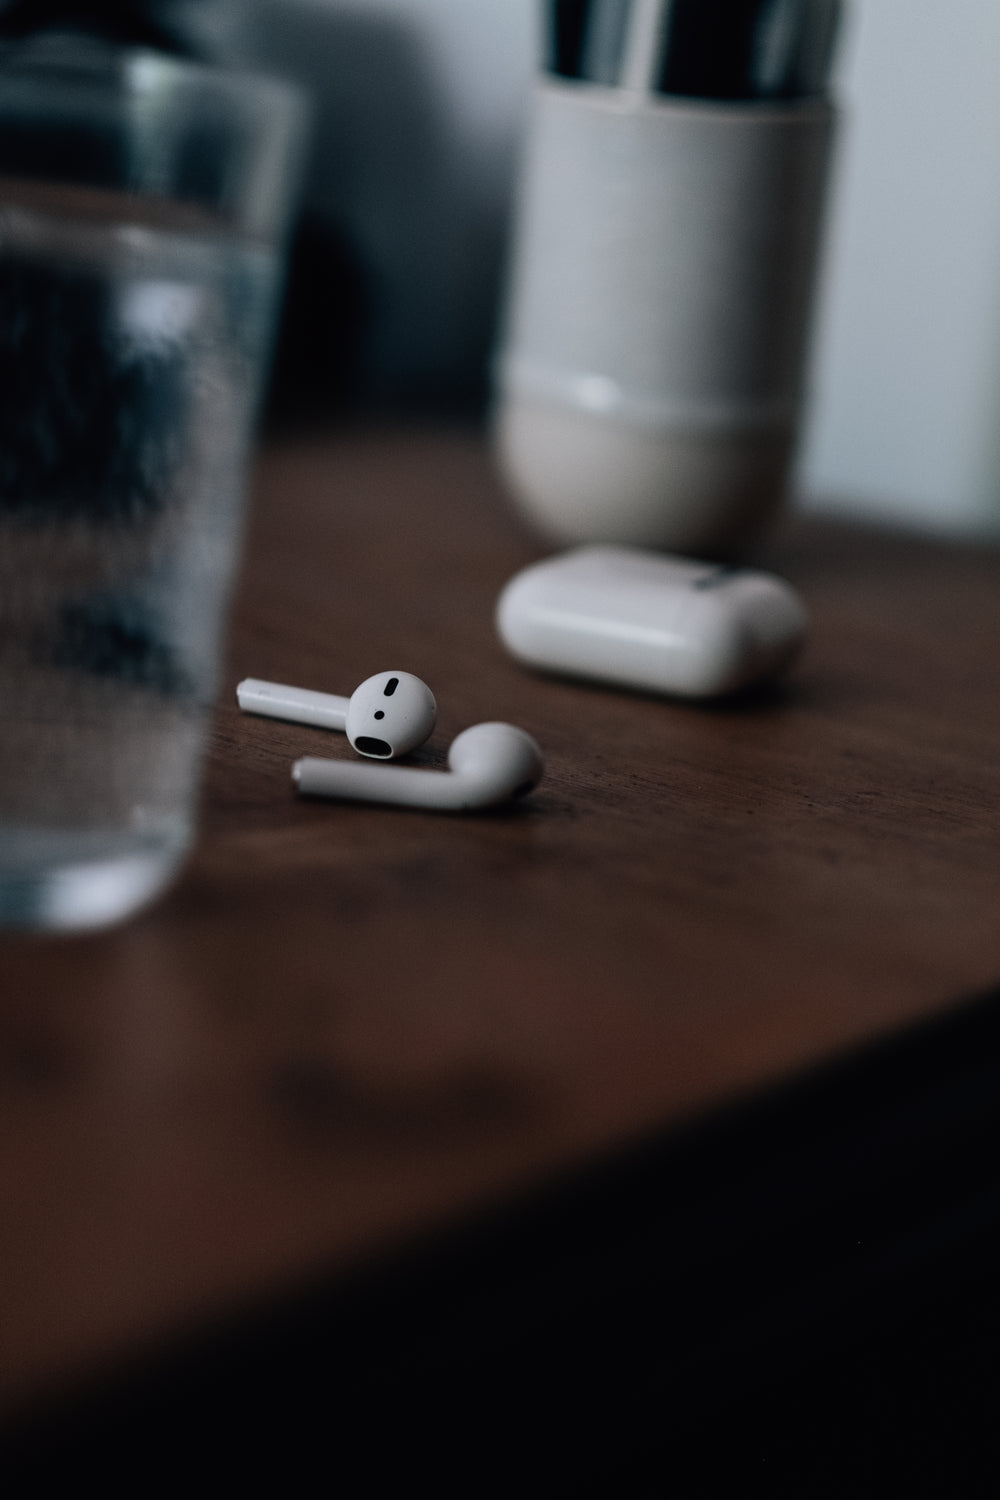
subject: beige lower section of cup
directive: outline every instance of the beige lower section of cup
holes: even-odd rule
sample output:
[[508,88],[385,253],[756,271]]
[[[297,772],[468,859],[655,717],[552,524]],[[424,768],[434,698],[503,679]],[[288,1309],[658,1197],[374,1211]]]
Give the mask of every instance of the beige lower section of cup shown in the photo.
[[614,541],[703,556],[736,554],[764,528],[784,502],[796,439],[792,428],[697,432],[632,425],[617,415],[574,410],[508,391],[496,418],[495,442],[501,467],[514,498],[535,529],[557,544]]

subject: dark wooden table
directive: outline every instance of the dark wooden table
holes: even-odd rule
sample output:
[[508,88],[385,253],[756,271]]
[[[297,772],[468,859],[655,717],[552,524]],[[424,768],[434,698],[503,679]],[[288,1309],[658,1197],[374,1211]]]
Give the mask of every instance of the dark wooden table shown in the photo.
[[[694,707],[527,674],[503,652],[491,619],[504,580],[543,550],[512,515],[477,433],[398,429],[271,443],[262,455],[206,772],[200,843],[181,881],[154,909],[114,932],[77,938],[6,937],[0,944],[0,1203],[0,1392],[10,1421],[126,1362],[313,1280],[341,1276],[629,1150],[958,1008],[1000,979],[1000,560],[995,552],[814,520],[791,520],[758,559],[798,585],[813,619],[809,644],[781,689],[726,706]],[[238,714],[233,686],[247,674],[344,692],[382,668],[409,669],[429,681],[439,701],[439,729],[417,760],[437,766],[460,728],[493,717],[524,725],[546,750],[547,776],[532,797],[512,809],[457,817],[296,800],[289,765],[301,753],[351,755],[342,738]]]

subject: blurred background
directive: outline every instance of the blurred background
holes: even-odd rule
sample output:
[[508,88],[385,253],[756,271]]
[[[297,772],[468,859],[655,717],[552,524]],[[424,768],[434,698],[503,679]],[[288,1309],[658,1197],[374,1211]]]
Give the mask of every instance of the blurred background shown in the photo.
[[[182,49],[211,60],[287,75],[304,85],[316,104],[316,130],[271,403],[271,418],[285,421],[368,408],[475,413],[488,402],[490,357],[501,290],[509,207],[538,45],[539,0],[156,0],[137,7]],[[843,114],[813,350],[812,402],[799,471],[803,504],[943,531],[1000,535],[1000,7],[995,0],[848,0],[835,73]],[[45,10],[45,0],[27,7],[13,3],[5,13]]]

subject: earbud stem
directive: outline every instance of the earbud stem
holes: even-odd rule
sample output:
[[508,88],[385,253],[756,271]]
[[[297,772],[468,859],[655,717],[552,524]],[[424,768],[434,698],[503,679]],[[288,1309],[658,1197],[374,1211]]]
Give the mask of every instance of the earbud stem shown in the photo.
[[537,784],[545,768],[541,750],[529,734],[513,725],[501,722],[489,722],[471,726],[456,737],[448,751],[448,771],[433,771],[411,768],[380,768],[373,765],[311,757],[302,758],[293,765],[293,778],[300,794],[403,805],[438,811],[457,811],[483,808],[521,796]]
[[238,704],[243,711],[290,722],[344,731],[349,698],[255,679],[245,679],[238,684],[236,691]]
[[292,775],[298,791],[302,795],[417,807],[445,811],[459,811],[486,805],[496,799],[483,795],[481,787],[452,772],[400,767],[387,769],[371,764],[339,761],[316,757],[303,757],[293,764]]

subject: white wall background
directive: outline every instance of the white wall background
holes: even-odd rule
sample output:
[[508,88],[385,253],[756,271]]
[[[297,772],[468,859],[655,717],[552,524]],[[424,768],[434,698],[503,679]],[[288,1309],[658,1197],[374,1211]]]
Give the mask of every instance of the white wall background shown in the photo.
[[827,267],[816,332],[812,414],[801,468],[809,505],[830,505],[940,529],[1000,533],[1000,3],[996,0],[852,0],[843,37],[838,85],[844,116],[828,240]]
[[[1000,533],[1000,0],[847,0],[837,81],[844,114],[814,350],[813,399],[800,468],[805,503],[946,530]],[[470,357],[477,346],[464,338],[489,303],[503,222],[533,63],[539,0],[230,0],[238,19],[226,44],[246,62],[296,73],[318,94],[324,139],[313,168],[313,195],[350,220],[389,298],[378,356],[387,375],[419,376],[419,359],[441,366]],[[363,27],[407,59],[414,91],[429,105],[417,130],[408,130],[406,107],[388,76],[359,63]]]

